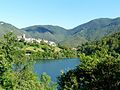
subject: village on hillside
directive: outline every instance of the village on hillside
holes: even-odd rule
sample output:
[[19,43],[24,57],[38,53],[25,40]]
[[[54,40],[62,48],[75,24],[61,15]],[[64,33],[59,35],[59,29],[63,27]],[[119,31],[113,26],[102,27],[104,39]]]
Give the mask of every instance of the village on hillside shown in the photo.
[[38,38],[40,39],[31,38],[27,38],[25,34],[24,34],[20,36],[17,36],[17,39],[20,40],[24,40],[25,42],[29,42],[33,43],[34,42],[41,43],[42,42],[46,43],[51,46],[56,46],[56,43],[52,41],[44,40],[46,39],[42,39]]

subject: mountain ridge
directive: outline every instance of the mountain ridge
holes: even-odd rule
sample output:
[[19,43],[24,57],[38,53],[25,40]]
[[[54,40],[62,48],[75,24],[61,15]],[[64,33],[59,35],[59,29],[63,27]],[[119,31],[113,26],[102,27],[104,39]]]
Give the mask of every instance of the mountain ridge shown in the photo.
[[116,32],[120,31],[120,17],[116,17],[118,18],[112,18],[114,19],[108,18],[99,18],[95,19],[83,24],[77,26],[71,29],[66,29],[62,27],[54,25],[35,25],[23,28],[20,29],[12,25],[1,21],[0,24],[0,36],[8,32],[13,31],[16,35],[24,33],[28,36],[30,37],[37,38],[41,38],[54,41],[62,45],[70,46],[75,47],[79,45],[81,45],[86,42],[97,40],[98,40],[105,36],[113,33]]

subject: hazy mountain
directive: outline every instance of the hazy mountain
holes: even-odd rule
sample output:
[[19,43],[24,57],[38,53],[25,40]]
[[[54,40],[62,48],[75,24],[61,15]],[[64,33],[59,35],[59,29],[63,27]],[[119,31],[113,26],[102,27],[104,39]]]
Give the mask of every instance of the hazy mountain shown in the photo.
[[46,25],[34,25],[36,26],[32,26],[25,28],[21,29],[27,32],[33,37],[37,38],[41,38],[54,41],[59,42],[64,40],[67,36],[66,37],[67,33],[67,30],[63,28],[58,26]]
[[84,24],[78,26],[72,29],[68,30],[59,26],[47,25],[37,25],[24,28],[20,29],[19,29],[12,25],[4,22],[0,22],[0,36],[8,32],[13,31],[15,34],[20,35],[24,33],[28,36],[36,38],[41,38],[54,41],[63,45],[70,46],[77,46],[82,44],[86,42],[97,40],[98,40],[105,36],[113,33],[116,32],[120,31],[120,18],[111,19],[109,18],[98,18],[100,19],[95,19],[88,22]]
[[0,24],[0,36],[1,36],[9,32],[14,32],[14,34],[18,35],[22,35],[24,33],[28,36],[29,36],[26,32],[19,29],[12,25],[1,21]]
[[120,26],[120,18],[113,19],[105,18],[99,18],[101,19],[96,19],[89,22],[76,27],[77,28],[74,28],[70,31],[71,35],[75,35],[83,37],[85,37],[85,39],[90,40],[97,40],[106,35],[119,30]]
[[[96,19],[84,24],[78,26],[72,29],[68,32],[69,34],[69,36],[72,36],[70,38],[62,42],[62,44],[67,43],[71,43],[71,44],[71,45],[75,46],[77,46],[77,44],[75,45],[74,44],[75,41],[76,42],[81,40],[81,37],[84,38],[84,41],[91,41],[98,40],[105,36],[113,33],[116,32],[120,31],[120,18],[111,19],[107,18],[99,18],[101,19]],[[72,41],[71,40],[75,40],[74,41],[73,43],[70,42]],[[81,44],[83,43],[85,42],[81,42]],[[76,38],[77,36],[77,40]]]

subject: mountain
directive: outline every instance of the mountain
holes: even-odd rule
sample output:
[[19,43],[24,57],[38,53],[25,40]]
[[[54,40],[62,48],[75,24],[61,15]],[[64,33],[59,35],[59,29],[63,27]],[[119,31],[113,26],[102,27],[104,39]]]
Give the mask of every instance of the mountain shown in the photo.
[[71,32],[73,32],[72,35],[77,35],[83,37],[85,37],[85,39],[89,40],[93,40],[91,41],[96,40],[97,40],[104,36],[114,32],[118,31],[120,27],[120,18],[111,19],[107,18],[99,18],[101,19],[96,19],[84,24],[72,29]]
[[84,53],[86,55],[91,55],[97,53],[98,53],[98,51],[102,53],[106,53],[115,57],[119,56],[120,52],[120,32],[118,32],[104,37],[101,39],[97,41],[90,42],[82,45],[83,46],[78,47],[77,50],[79,53]]
[[67,30],[63,28],[58,26],[46,25],[34,25],[36,26],[32,26],[25,28],[24,28],[21,30],[28,32],[32,37],[37,38],[41,38],[54,41],[57,42],[63,41],[66,37],[67,33]]
[[[100,39],[105,36],[113,33],[116,32],[120,31],[120,18],[111,19],[107,18],[101,18],[92,20],[91,21],[84,24],[78,26],[70,30],[69,30],[68,34],[69,32],[69,36],[71,36],[70,38],[62,42],[63,45],[65,43],[70,44],[71,43],[71,45],[72,46],[76,46],[79,44],[74,45],[75,42],[80,41],[82,42],[80,43],[82,44],[86,42],[89,41],[99,40]],[[81,38],[84,38],[84,42],[82,41],[81,40]],[[74,41],[73,41],[71,40],[75,40]]]
[[0,21],[0,36],[2,36],[7,33],[10,32],[14,32],[14,34],[18,35],[22,35],[24,32],[27,36],[28,34],[26,32],[21,30],[10,24],[6,23],[2,21]]
[[25,35],[30,37],[37,38],[42,38],[44,39],[53,41],[62,45],[64,45],[72,47],[78,47],[76,46],[81,45],[85,43],[86,42],[88,42],[98,40],[107,35],[120,31],[120,19],[119,17],[117,18],[112,19],[108,18],[101,18],[95,19],[83,24],[76,27],[72,29],[66,29],[59,26],[47,25],[36,25],[20,29],[19,29],[12,25],[4,22],[0,22],[0,36],[8,32],[13,31],[16,35],[20,35],[24,33],[27,34]]
[[22,29],[22,30],[27,32],[28,33],[33,37],[37,38],[41,38],[54,41],[61,44],[61,45],[72,46],[72,47],[84,44],[86,42],[97,40],[98,40],[105,36],[113,33],[116,32],[120,31],[120,18],[111,19],[109,18],[98,18],[100,19],[95,19],[88,22],[84,24],[78,26],[72,29],[68,30],[64,28],[58,26],[46,25],[38,25],[32,26],[25,28]]

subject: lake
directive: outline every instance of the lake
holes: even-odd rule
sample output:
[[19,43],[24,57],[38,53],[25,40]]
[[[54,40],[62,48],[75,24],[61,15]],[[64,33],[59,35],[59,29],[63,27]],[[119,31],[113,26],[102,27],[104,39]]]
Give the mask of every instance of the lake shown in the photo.
[[71,69],[73,69],[78,65],[80,64],[80,59],[60,59],[58,60],[37,60],[35,64],[34,65],[34,72],[38,75],[40,76],[43,72],[45,72],[50,76],[52,81],[57,81],[57,78],[55,77],[57,77],[61,74],[61,70],[65,70],[63,71],[66,72]]

